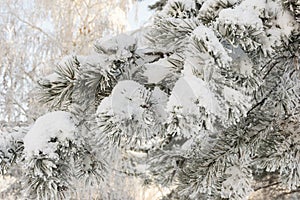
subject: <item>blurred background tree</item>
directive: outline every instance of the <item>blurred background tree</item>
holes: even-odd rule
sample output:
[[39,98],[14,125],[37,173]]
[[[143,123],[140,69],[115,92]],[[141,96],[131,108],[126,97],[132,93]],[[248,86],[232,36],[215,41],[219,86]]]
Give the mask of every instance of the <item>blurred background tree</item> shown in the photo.
[[88,0],[60,0],[56,1],[42,0],[0,0],[0,44],[1,42],[0,52],[0,127],[9,126],[22,122],[32,122],[42,111],[41,105],[37,106],[37,101],[33,99],[32,88],[35,87],[37,77],[41,77],[48,74],[57,63],[54,63],[63,56],[72,54],[83,55],[90,51],[95,40],[103,36],[119,33],[127,29],[127,14],[130,8],[133,4],[135,0],[112,0],[108,1]]

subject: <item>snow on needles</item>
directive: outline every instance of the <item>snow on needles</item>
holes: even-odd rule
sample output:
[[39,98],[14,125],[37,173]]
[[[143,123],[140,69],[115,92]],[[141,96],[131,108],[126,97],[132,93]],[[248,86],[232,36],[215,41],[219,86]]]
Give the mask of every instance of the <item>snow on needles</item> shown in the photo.
[[[244,8],[242,7],[238,7],[233,9],[231,8],[225,9],[220,12],[219,17],[218,19],[219,23],[231,25],[232,24],[238,24],[252,27],[256,27],[257,30],[263,30],[263,24],[260,18],[259,17],[253,10]],[[242,32],[238,34],[243,34]],[[222,29],[223,33],[225,30],[223,31]]]
[[48,113],[38,118],[34,124],[24,138],[24,151],[27,156],[31,156],[38,155],[41,153],[47,155],[51,158],[57,158],[58,155],[55,152],[59,143],[59,142],[63,142],[68,139],[73,140],[75,139],[76,125],[75,121],[73,117],[70,113],[63,111],[57,111]]
[[[114,88],[111,95],[108,97],[103,99],[97,110],[97,113],[109,112],[108,113],[118,117],[119,120],[136,118],[142,121],[146,110],[150,107],[154,109],[156,105],[157,106],[166,104],[167,98],[166,94],[161,91],[157,88],[152,92],[148,90],[142,85],[134,81],[128,80],[124,81],[120,81]],[[156,115],[160,113],[160,107],[159,109],[154,111]],[[165,114],[162,114],[159,116],[165,118]]]
[[[219,16],[216,22],[219,32],[223,35],[229,34],[229,37],[231,37],[231,40],[238,40],[241,45],[245,48],[245,45],[249,45],[252,46],[252,50],[255,50],[260,45],[265,55],[268,53],[272,53],[274,49],[278,48],[282,43],[282,39],[285,40],[289,37],[293,30],[298,27],[297,22],[293,18],[289,12],[283,10],[283,6],[281,1],[276,1],[270,2],[259,0],[246,0],[234,8],[230,8],[224,9],[220,11]],[[229,27],[232,29],[232,33],[227,32]],[[234,43],[237,41],[230,41]]]
[[222,45],[219,40],[216,36],[213,30],[202,25],[199,25],[193,32],[193,36],[205,44],[205,49],[209,55],[213,55],[213,58],[217,58],[217,64],[218,64],[224,67],[227,67],[232,60],[231,57],[228,56],[227,52]]
[[[199,108],[205,108],[206,113],[210,119],[210,123],[212,123],[216,117],[225,121],[223,125],[227,126],[238,121],[241,116],[245,116],[247,112],[251,105],[249,97],[234,89],[224,86],[221,92],[221,96],[223,96],[225,101],[220,100],[218,94],[213,91],[210,87],[208,83],[192,75],[186,75],[177,81],[172,92],[167,105],[167,111],[171,112],[175,111],[181,113],[185,115],[189,115],[200,116]],[[227,117],[231,110],[233,115],[230,119]],[[212,126],[206,128],[213,130]]]
[[157,87],[153,91],[146,89],[143,85],[131,80],[119,81],[114,88],[110,96],[103,99],[97,110],[97,123],[99,126],[99,130],[110,138],[116,143],[122,144],[124,142],[128,145],[136,145],[136,142],[145,142],[156,135],[162,134],[164,129],[164,123],[167,117],[164,108],[167,101],[167,95]]
[[169,0],[168,3],[168,5],[172,5],[180,3],[181,4],[184,6],[185,10],[188,10],[195,9],[195,1],[193,0]]
[[118,36],[110,38],[103,38],[96,42],[96,47],[104,53],[111,54],[116,54],[116,56],[125,57],[123,56],[127,57],[130,52],[136,49],[136,45],[137,41],[134,37],[124,34],[123,34],[118,35]]
[[143,109],[139,106],[145,102],[144,98],[140,95],[142,92],[146,92],[145,88],[143,86],[136,82],[132,81],[122,81],[114,87],[111,97],[105,98],[101,103],[98,108],[98,112],[108,111],[113,113],[109,114],[114,114],[122,118],[131,118],[132,115],[137,115],[138,113],[142,113]]

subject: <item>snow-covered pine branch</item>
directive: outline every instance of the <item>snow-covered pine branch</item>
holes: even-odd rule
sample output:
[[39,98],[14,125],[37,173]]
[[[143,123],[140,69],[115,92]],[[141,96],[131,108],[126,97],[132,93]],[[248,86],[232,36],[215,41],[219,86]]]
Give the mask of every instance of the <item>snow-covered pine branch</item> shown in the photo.
[[[259,181],[262,173],[267,176],[270,172],[278,180],[280,187],[294,190],[300,188],[299,147],[299,96],[300,92],[299,73],[299,43],[300,33],[298,4],[293,1],[231,0],[169,0],[161,11],[157,13],[151,25],[143,30],[143,34],[134,35],[124,34],[99,40],[95,45],[95,52],[87,56],[69,57],[58,65],[56,72],[40,81],[42,100],[51,103],[50,112],[37,120],[24,137],[24,150],[20,154],[25,158],[19,162],[28,169],[25,174],[27,195],[44,199],[61,198],[74,188],[74,180],[85,180],[86,186],[92,183],[98,186],[108,185],[108,192],[116,191],[114,185],[118,185],[112,177],[134,176],[146,178],[146,182],[158,186],[162,185],[170,189],[171,193],[181,199],[247,199],[252,193],[255,182]],[[148,42],[141,43],[146,37]]]

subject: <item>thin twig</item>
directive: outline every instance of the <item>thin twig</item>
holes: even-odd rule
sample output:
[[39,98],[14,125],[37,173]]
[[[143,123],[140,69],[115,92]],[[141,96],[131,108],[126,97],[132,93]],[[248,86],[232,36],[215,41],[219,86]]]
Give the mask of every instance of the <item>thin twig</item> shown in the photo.
[[282,182],[276,182],[274,183],[270,183],[272,184],[262,186],[257,188],[254,188],[254,191],[256,191],[270,187],[272,187],[272,186],[280,184]]

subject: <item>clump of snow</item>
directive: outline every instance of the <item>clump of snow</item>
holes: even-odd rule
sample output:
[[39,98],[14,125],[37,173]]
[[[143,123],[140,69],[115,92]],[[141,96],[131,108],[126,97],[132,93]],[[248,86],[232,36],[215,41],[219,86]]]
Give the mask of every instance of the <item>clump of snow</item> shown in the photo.
[[151,83],[157,83],[161,81],[163,79],[169,74],[171,73],[171,69],[172,65],[168,62],[167,58],[163,58],[153,63],[146,64],[145,67],[144,75],[148,78],[148,82]]
[[194,143],[195,138],[190,138],[185,142],[184,142],[182,146],[181,145],[181,149],[184,151],[187,151],[191,149],[191,148]]
[[[221,125],[227,126],[237,122],[241,116],[245,116],[247,112],[251,105],[250,102],[251,102],[249,97],[239,91],[229,87],[224,86],[222,90],[216,92],[210,87],[208,83],[192,75],[186,75],[177,81],[174,87],[168,102],[167,107],[167,111],[170,113],[176,112],[177,114],[185,116],[196,116],[199,120],[201,119],[205,120],[206,124],[206,128],[209,130],[214,130],[213,125],[215,122],[216,118],[221,119],[222,122],[225,122]],[[205,114],[203,114],[203,107],[205,110]]]
[[284,11],[282,4],[276,2],[270,3],[268,9],[266,12],[271,13],[273,14],[272,19],[268,24],[272,26],[270,28],[266,30],[266,33],[264,37],[262,37],[263,46],[263,50],[265,54],[269,53],[270,52],[271,53],[280,46],[282,45],[283,41],[286,42],[290,36],[293,31],[299,27],[299,24],[295,21],[293,17],[288,11]]
[[[219,31],[222,35],[226,36],[230,37],[231,42],[236,43],[237,40],[243,47],[248,46],[248,49],[253,50],[260,45],[265,55],[274,51],[278,46],[282,45],[282,41],[287,40],[292,32],[299,27],[298,23],[294,19],[292,15],[283,8],[282,2],[278,1],[269,2],[258,0],[246,0],[241,2],[238,6],[220,11],[216,24]],[[229,36],[228,35],[228,30],[233,33]]]
[[253,75],[252,74],[252,64],[253,66],[252,62],[249,57],[244,56],[244,57],[237,58],[240,59],[237,61],[241,61],[239,63],[239,72],[244,75],[249,76]]
[[124,34],[120,34],[120,35],[113,37],[106,37],[99,40],[95,44],[98,49],[99,50],[106,54],[115,54],[119,56],[126,57],[130,56],[131,52],[135,50],[136,48],[137,40],[132,36],[131,36]]
[[[257,13],[250,9],[248,8],[238,7],[233,9],[231,8],[225,9],[220,12],[219,15],[218,22],[223,24],[225,25],[227,24],[228,25],[232,24],[241,26],[254,27],[258,30],[263,30],[263,25],[261,20],[257,14]],[[235,33],[238,34],[243,34],[242,30],[241,33]],[[225,30],[224,31],[221,30],[223,33]]]
[[103,99],[99,106],[98,105],[97,114],[98,124],[101,132],[105,133],[109,138],[119,137],[123,141],[127,143],[135,142],[138,140],[143,142],[150,139],[156,135],[162,134],[167,116],[164,109],[167,101],[167,95],[157,87],[153,91],[146,89],[143,85],[131,80],[126,80],[124,81],[119,81],[117,85],[114,88],[110,96]]
[[231,43],[235,45],[240,44],[243,48],[251,51],[254,50],[261,45],[260,37],[259,36],[263,34],[264,27],[262,19],[259,17],[262,8],[264,7],[265,3],[261,3],[262,1],[256,5],[254,2],[249,3],[249,6],[245,6],[245,1],[239,5],[233,8],[224,9],[220,11],[219,16],[215,24],[218,30],[222,35],[227,37]]
[[128,80],[123,81],[119,81],[117,85],[114,88],[110,96],[104,99],[98,107],[97,112],[100,113],[107,112],[112,115],[116,116],[119,120],[135,118],[139,119],[143,119],[145,113],[148,108],[154,109],[156,114],[161,113],[161,116],[164,116],[161,112],[166,104],[167,100],[167,95],[158,88],[156,88],[152,91],[147,90],[144,86],[134,81]]
[[193,32],[192,34],[198,38],[200,40],[206,42],[207,47],[207,51],[209,52],[218,51],[214,54],[219,55],[219,54],[223,56],[225,60],[224,62],[226,62],[226,60],[228,60],[224,55],[226,55],[227,54],[223,47],[214,33],[211,29],[206,27],[203,25],[199,25]]
[[[269,4],[269,1],[267,4],[267,1],[255,0],[244,0],[246,1],[242,1],[240,5],[237,7],[239,11],[240,10],[252,10],[252,12],[256,12],[255,13],[258,17]],[[239,13],[236,14],[240,17],[240,18],[244,18],[244,16],[242,17],[239,16],[243,16],[242,15],[238,15]]]
[[164,123],[167,116],[166,111],[165,111],[168,100],[168,96],[161,90],[157,87],[156,86],[152,92],[152,100],[154,104],[152,106],[155,111],[156,115],[158,116],[159,122]]
[[280,27],[282,35],[286,36],[287,38],[292,32],[292,31],[299,27],[299,23],[298,23],[294,20],[292,15],[288,12],[278,12],[277,17],[276,16],[277,21],[275,25],[275,26],[278,25]]
[[[81,57],[79,60],[81,64],[81,70],[86,72],[82,74],[89,74],[91,77],[97,74],[99,75],[93,78],[97,79],[102,76],[105,81],[109,82],[110,76],[118,78],[122,75],[132,75],[123,73],[125,69],[126,73],[129,66],[130,67],[132,57],[136,50],[137,46],[137,41],[135,37],[124,34],[113,37],[109,37],[103,38],[97,41],[95,45],[95,52],[90,55],[85,57]],[[86,82],[87,85],[94,84],[93,86],[96,87],[98,86],[98,82],[90,81],[92,82]],[[100,87],[106,87],[102,83]]]
[[197,115],[199,112],[199,107],[204,107],[207,113],[219,115],[221,109],[214,95],[209,88],[206,82],[194,76],[190,75],[191,76],[185,76],[179,79],[176,83],[173,89],[167,105],[167,109],[170,113],[174,110],[174,106],[180,108],[181,112],[187,114],[193,114]]
[[132,115],[137,115],[141,114],[144,110],[139,106],[143,104],[144,104],[146,99],[142,97],[147,96],[149,92],[143,86],[138,83],[134,81],[129,81],[125,80],[127,81],[120,81],[114,88],[112,92],[110,97],[104,99],[101,103],[98,108],[98,112],[109,111],[109,115],[110,114],[116,115],[120,117],[120,119],[125,118],[131,118]]
[[45,154],[52,158],[57,158],[58,155],[55,152],[59,143],[62,143],[68,140],[75,140],[76,125],[76,121],[73,116],[69,113],[64,111],[56,111],[54,112],[48,113],[38,118],[34,124],[24,138],[24,151],[27,156],[39,155],[40,153]]
[[92,70],[97,70],[103,72],[101,73],[105,74],[105,70],[108,71],[111,65],[111,61],[108,58],[109,56],[102,54],[94,53],[90,55],[85,57],[86,58],[82,59],[81,64],[83,67],[81,67],[87,70],[91,70],[91,66],[95,66],[95,68],[93,69],[92,67]]

